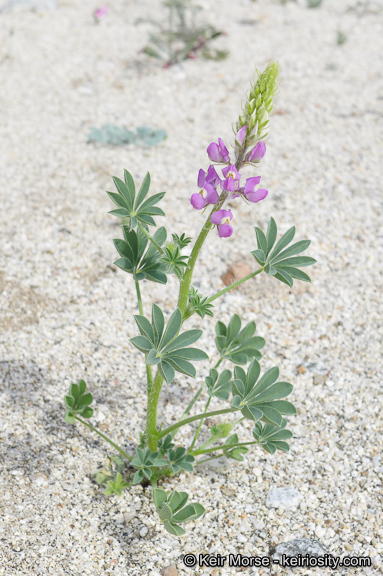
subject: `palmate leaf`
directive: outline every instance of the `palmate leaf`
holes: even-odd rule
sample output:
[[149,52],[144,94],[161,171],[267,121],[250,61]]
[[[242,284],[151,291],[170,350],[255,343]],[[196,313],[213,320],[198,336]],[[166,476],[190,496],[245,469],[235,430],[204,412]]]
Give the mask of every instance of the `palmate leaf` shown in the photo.
[[[152,243],[146,251],[148,243],[148,238],[139,228],[138,231],[132,230],[125,226],[123,226],[124,239],[113,239],[114,244],[121,257],[113,263],[123,270],[132,274],[134,279],[139,281],[144,279],[163,284],[167,284],[167,278],[166,274],[167,270],[166,265],[162,263],[160,259],[161,255]],[[167,234],[165,228],[161,227],[154,233],[153,238],[160,246],[165,242]]]
[[171,448],[167,451],[166,455],[169,461],[171,467],[174,474],[178,473],[181,470],[192,472],[193,471],[193,467],[192,463],[196,460],[192,455],[186,453],[186,449],[182,447],[177,447],[175,450]]
[[133,480],[133,484],[136,484],[140,482],[145,478],[150,479],[152,475],[152,467],[162,467],[168,465],[168,461],[161,456],[158,452],[151,452],[150,448],[143,449],[137,446],[136,451],[136,456],[131,462],[132,466],[138,469],[135,474]]
[[287,423],[286,419],[282,419],[280,426],[267,423],[262,426],[262,423],[257,422],[253,431],[253,435],[255,439],[268,453],[273,454],[277,450],[285,452],[289,451],[290,447],[286,440],[290,439],[293,435],[291,431],[285,429]]
[[216,369],[211,369],[208,377],[204,378],[207,386],[208,394],[211,396],[215,396],[220,399],[224,400],[228,400],[231,393],[232,387],[231,381],[232,373],[228,370],[224,370],[218,377],[218,373]]
[[86,392],[86,384],[84,380],[80,380],[78,384],[71,384],[69,391],[69,394],[64,397],[66,409],[65,421],[69,423],[73,424],[76,416],[80,416],[84,418],[89,418],[93,416],[93,409],[89,406],[93,401],[92,393]]
[[178,279],[182,278],[184,270],[187,266],[187,261],[189,257],[180,254],[180,249],[177,245],[176,247],[166,246],[164,253],[161,257],[161,262],[165,264],[168,273],[174,273]]
[[167,492],[160,488],[153,488],[153,499],[160,518],[163,523],[166,530],[172,535],[179,536],[185,534],[185,530],[179,524],[189,521],[195,520],[202,516],[205,512],[204,507],[198,503],[194,503],[186,504],[190,496],[185,492]]
[[117,472],[116,476],[114,480],[109,480],[107,483],[107,487],[103,492],[104,495],[114,495],[121,496],[122,492],[125,488],[129,487],[129,483],[124,481],[123,480],[120,472]]
[[208,359],[207,353],[199,349],[190,347],[190,345],[197,341],[202,335],[202,330],[191,330],[178,334],[180,330],[182,322],[182,316],[178,307],[171,316],[166,327],[164,316],[160,308],[155,304],[152,305],[152,323],[145,316],[134,316],[141,335],[130,339],[133,345],[146,355],[145,363],[149,365],[157,365],[160,373],[168,384],[174,379],[176,371],[195,378],[196,372],[195,368],[191,362],[199,361]]
[[192,238],[190,237],[186,237],[185,233],[182,233],[180,237],[176,234],[172,234],[173,241],[180,249],[181,250],[189,244],[192,240]]
[[230,446],[235,445],[239,443],[239,439],[237,434],[234,434],[228,437],[224,445],[226,447],[223,451],[224,455],[229,459],[233,459],[239,461],[243,461],[243,457],[242,454],[246,454],[249,449],[244,446],[236,447],[231,449]]
[[253,251],[252,253],[257,262],[263,266],[266,273],[270,275],[292,287],[294,278],[311,283],[310,277],[299,268],[310,266],[316,262],[314,258],[303,256],[297,256],[308,248],[311,242],[310,240],[305,240],[297,242],[289,246],[293,239],[295,234],[295,227],[291,227],[280,239],[275,245],[277,234],[277,226],[273,218],[270,218],[266,235],[260,228],[255,227],[258,249]]
[[131,230],[137,227],[139,222],[146,228],[149,226],[156,226],[153,216],[165,216],[163,210],[155,205],[164,197],[165,192],[158,193],[146,199],[150,186],[150,173],[146,174],[136,198],[136,191],[134,181],[132,176],[126,169],[124,172],[124,181],[114,176],[113,180],[119,194],[111,192],[107,192],[112,201],[119,207],[109,213],[118,217],[128,220],[128,229]]
[[279,374],[279,370],[276,366],[270,369],[260,378],[260,366],[257,360],[253,359],[246,373],[240,366],[236,366],[234,370],[234,379],[232,382],[232,393],[233,397],[231,403],[232,407],[240,410],[245,418],[255,421],[261,420],[272,425],[281,426],[283,420],[282,415],[292,414],[296,413],[295,407],[290,403],[281,399],[286,397],[292,392],[293,386],[287,382],[277,382]]
[[192,286],[189,291],[188,298],[188,304],[186,312],[184,317],[186,318],[190,317],[193,313],[197,313],[202,319],[205,315],[213,317],[215,315],[212,311],[213,305],[207,302],[208,298],[203,296]]
[[249,323],[241,330],[241,318],[235,313],[227,326],[220,320],[216,325],[216,345],[222,359],[227,359],[236,364],[242,365],[247,363],[253,358],[260,359],[262,355],[259,351],[265,345],[265,341],[262,337],[254,336],[256,329],[256,325],[253,321]]

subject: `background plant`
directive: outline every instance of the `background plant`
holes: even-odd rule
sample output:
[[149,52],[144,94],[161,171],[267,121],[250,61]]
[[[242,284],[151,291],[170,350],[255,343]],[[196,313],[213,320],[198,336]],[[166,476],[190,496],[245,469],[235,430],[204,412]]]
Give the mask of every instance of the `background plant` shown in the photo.
[[[241,172],[246,165],[255,171],[266,152],[265,139],[269,131],[269,119],[279,81],[279,65],[272,61],[263,72],[258,72],[234,129],[233,162],[222,138],[207,147],[208,158],[221,168],[221,177],[212,163],[206,172],[200,169],[197,180],[199,191],[191,195],[190,203],[197,210],[211,210],[194,244],[190,256],[183,255],[182,251],[192,240],[183,233],[180,237],[174,233],[168,243],[166,227],[157,227],[155,218],[165,215],[158,205],[165,194],[161,192],[149,197],[150,175],[146,175],[138,191],[130,173],[125,169],[124,180],[113,177],[117,192],[107,192],[117,207],[110,213],[122,219],[123,238],[113,240],[119,256],[114,264],[133,277],[137,296],[138,314],[134,316],[138,333],[130,342],[143,354],[147,378],[147,409],[145,430],[141,432],[135,454],[130,454],[87,421],[94,414],[90,406],[93,399],[83,380],[71,386],[69,395],[65,397],[67,422],[79,421],[105,439],[120,455],[96,473],[96,480],[105,487],[104,494],[120,494],[124,488],[137,483],[152,483],[155,506],[166,530],[177,537],[185,532],[178,524],[199,518],[205,511],[200,503],[187,504],[188,494],[181,492],[167,493],[157,486],[161,478],[178,474],[182,471],[191,472],[200,464],[221,456],[241,461],[251,445],[260,445],[268,453],[289,451],[288,439],[292,436],[285,417],[296,414],[295,406],[285,399],[292,393],[293,385],[280,379],[278,366],[263,371],[260,363],[265,340],[256,334],[256,323],[252,321],[243,326],[239,316],[234,314],[227,325],[219,319],[216,323],[216,362],[177,422],[169,426],[157,424],[159,398],[164,383],[170,384],[178,374],[196,377],[195,362],[207,360],[207,353],[194,345],[201,338],[202,330],[183,330],[183,324],[195,313],[202,318],[214,316],[214,301],[229,291],[263,272],[290,287],[296,279],[310,283],[310,277],[301,269],[313,264],[315,259],[302,255],[310,245],[309,239],[293,242],[296,227],[292,227],[279,238],[276,222],[271,217],[266,231],[255,226],[253,257],[258,267],[246,277],[210,296],[201,295],[192,285],[193,274],[202,246],[215,226],[220,238],[233,235],[233,211],[222,208],[226,201],[239,199],[250,205],[263,200],[269,192],[260,186],[261,176],[251,176],[244,181]],[[168,319],[158,305],[152,304],[150,317],[145,317],[140,286],[145,281],[166,284],[169,274],[174,274],[179,280],[178,304]],[[188,447],[179,445],[175,438],[180,427],[193,423],[194,434]],[[244,418],[253,424],[252,436],[241,441],[235,428]],[[195,404],[202,394],[205,398],[205,407],[201,413],[193,414]],[[133,473],[123,478],[123,463],[127,461]],[[207,425],[211,417],[220,417],[214,426]],[[208,410],[213,399],[220,408]],[[202,431],[206,439],[200,442]]]
[[168,13],[164,23],[151,19],[140,19],[136,23],[150,23],[157,29],[157,33],[151,33],[149,37],[149,43],[141,52],[165,62],[166,67],[186,59],[195,57],[200,55],[207,59],[220,60],[226,57],[228,52],[224,50],[212,49],[209,44],[224,33],[211,25],[197,18],[200,7],[194,4],[192,0],[167,0],[162,3]]

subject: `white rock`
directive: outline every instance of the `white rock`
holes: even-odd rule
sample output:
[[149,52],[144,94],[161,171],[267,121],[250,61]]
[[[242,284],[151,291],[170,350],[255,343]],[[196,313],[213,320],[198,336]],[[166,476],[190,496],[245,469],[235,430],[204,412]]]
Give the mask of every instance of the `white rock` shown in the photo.
[[299,491],[292,487],[282,487],[271,490],[268,494],[266,500],[266,506],[270,508],[294,508],[298,507],[302,497]]

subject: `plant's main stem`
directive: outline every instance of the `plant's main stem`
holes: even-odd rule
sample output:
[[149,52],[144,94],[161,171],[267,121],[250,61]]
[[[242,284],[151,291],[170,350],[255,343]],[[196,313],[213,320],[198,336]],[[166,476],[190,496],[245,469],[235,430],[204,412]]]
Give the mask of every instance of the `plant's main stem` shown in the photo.
[[[151,451],[156,451],[158,440],[174,430],[176,430],[181,426],[199,419],[203,419],[209,415],[215,415],[232,412],[232,409],[228,409],[204,414],[184,419],[160,433],[157,430],[157,412],[159,397],[162,389],[163,379],[158,370],[157,371],[154,381],[149,387],[149,379],[148,383],[147,420],[146,428],[147,442]],[[177,305],[181,312],[182,316],[184,316],[188,301],[188,297],[194,269],[198,257],[204,243],[213,225],[210,220],[213,213],[221,209],[222,206],[227,198],[228,194],[224,191],[220,196],[217,202],[213,207],[194,245],[188,261],[188,265],[181,280]],[[256,275],[259,271],[225,289],[213,297],[212,300],[246,280]],[[142,226],[138,224],[143,233],[145,234],[162,254],[163,250],[158,244]],[[242,147],[236,164],[237,170],[241,167],[246,147]]]
[[227,197],[227,193],[223,192],[217,202],[214,206],[207,219],[198,237],[197,238],[188,261],[188,265],[186,269],[180,284],[178,303],[178,307],[181,311],[183,315],[187,305],[189,291],[193,273],[196,262],[204,242],[213,226],[210,220],[212,214],[221,208]]
[[[137,296],[138,304],[139,311],[141,316],[145,316],[144,315],[142,300],[141,293],[139,285],[139,281],[135,280],[135,284]],[[153,382],[151,367],[152,366],[146,365],[147,381],[147,391],[149,395]]]
[[156,452],[158,439],[162,437],[157,430],[157,410],[159,398],[162,389],[163,379],[159,371],[157,370],[153,383],[148,394],[147,407],[147,419],[146,428],[147,442],[148,446],[152,452]]
[[104,434],[87,422],[83,420],[80,417],[76,416],[74,418],[86,426],[90,429],[95,432],[113,447],[123,456],[129,460],[129,461],[133,460],[133,456],[131,456]]

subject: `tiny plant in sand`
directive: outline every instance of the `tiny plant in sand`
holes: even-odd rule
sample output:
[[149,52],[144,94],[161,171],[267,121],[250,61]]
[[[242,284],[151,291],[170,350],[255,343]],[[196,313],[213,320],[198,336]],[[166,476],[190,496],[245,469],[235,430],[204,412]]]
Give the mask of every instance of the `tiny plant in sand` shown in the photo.
[[[218,319],[215,326],[217,355],[214,365],[205,376],[205,381],[175,423],[168,425],[163,421],[158,426],[159,400],[163,385],[171,383],[178,374],[196,377],[195,363],[209,359],[205,351],[193,345],[201,338],[202,329],[184,330],[184,324],[195,314],[202,318],[215,316],[214,304],[221,296],[263,272],[292,288],[294,279],[310,282],[310,277],[301,269],[313,264],[316,260],[302,254],[310,244],[309,240],[294,242],[295,228],[290,228],[279,238],[276,222],[270,218],[266,232],[255,225],[253,257],[256,269],[244,278],[209,296],[203,295],[191,284],[202,246],[214,229],[223,242],[233,234],[233,211],[225,206],[226,201],[244,201],[248,208],[266,198],[268,191],[260,186],[261,176],[254,174],[243,182],[242,169],[247,166],[256,172],[266,152],[265,140],[269,129],[269,117],[278,86],[279,65],[272,61],[263,72],[258,72],[249,92],[242,112],[234,126],[234,142],[231,154],[221,138],[207,146],[207,154],[212,163],[207,170],[200,169],[197,180],[199,191],[191,195],[191,206],[197,210],[208,210],[208,215],[193,245],[190,256],[183,255],[182,250],[193,240],[185,235],[172,234],[171,242],[167,242],[167,229],[163,226],[156,228],[155,218],[165,215],[159,204],[165,192],[149,196],[150,176],[146,175],[137,193],[131,174],[125,169],[124,179],[113,177],[117,192],[107,192],[117,207],[110,213],[122,219],[123,238],[113,240],[119,257],[115,263],[120,269],[131,275],[137,294],[138,314],[134,316],[138,334],[131,339],[131,344],[141,352],[146,368],[147,402],[146,425],[138,440],[135,454],[130,454],[88,422],[93,414],[91,393],[87,392],[84,380],[72,385],[66,398],[66,421],[70,423],[81,422],[108,442],[118,454],[109,458],[106,466],[95,473],[97,482],[104,487],[104,494],[120,494],[124,488],[139,483],[152,485],[154,504],[167,531],[178,537],[185,532],[180,524],[200,517],[204,512],[203,505],[194,502],[187,504],[188,494],[184,492],[167,492],[158,485],[162,478],[175,476],[183,471],[191,473],[203,462],[221,457],[241,461],[252,445],[259,445],[270,454],[289,451],[288,439],[293,435],[286,427],[286,417],[296,413],[295,407],[285,399],[292,392],[293,386],[279,378],[279,369],[275,366],[263,372],[260,362],[265,339],[257,334],[254,320],[244,325],[235,313],[227,324]],[[153,302],[149,318],[144,312],[141,288],[151,282],[166,284],[168,274],[174,274],[179,281],[178,301],[168,319],[159,306]],[[245,419],[253,423],[251,438],[239,438],[236,426]],[[192,425],[194,429],[191,441],[181,445],[176,435],[184,425]],[[201,413],[195,413],[194,405],[205,395],[205,407]],[[123,477],[124,463],[129,462],[132,473]],[[211,425],[211,417],[218,417],[215,425]],[[201,431],[206,439],[200,442]],[[209,410],[212,401],[215,409]]]
[[139,19],[136,23],[149,23],[157,28],[157,32],[149,35],[149,44],[141,51],[149,56],[162,60],[165,68],[187,59],[193,59],[200,55],[206,59],[221,60],[227,56],[227,51],[210,48],[211,42],[223,34],[209,24],[197,22],[197,13],[201,8],[193,4],[192,0],[166,0],[163,5],[167,11],[166,23],[162,23],[152,19]]

